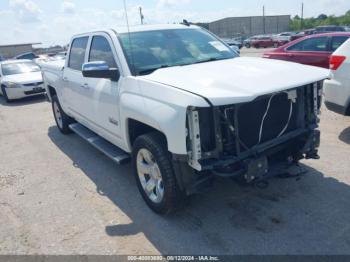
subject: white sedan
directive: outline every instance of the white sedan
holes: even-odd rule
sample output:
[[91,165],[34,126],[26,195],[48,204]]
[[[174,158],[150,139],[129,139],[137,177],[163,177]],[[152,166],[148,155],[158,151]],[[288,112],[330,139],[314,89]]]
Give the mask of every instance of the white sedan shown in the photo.
[[350,116],[350,40],[348,40],[334,52],[330,58],[330,67],[332,71],[332,77],[330,80],[326,80],[324,84],[325,102],[327,108],[333,111],[341,114]]
[[0,94],[5,98],[6,102],[26,97],[45,93],[40,67],[32,61],[28,60],[10,60],[0,62]]

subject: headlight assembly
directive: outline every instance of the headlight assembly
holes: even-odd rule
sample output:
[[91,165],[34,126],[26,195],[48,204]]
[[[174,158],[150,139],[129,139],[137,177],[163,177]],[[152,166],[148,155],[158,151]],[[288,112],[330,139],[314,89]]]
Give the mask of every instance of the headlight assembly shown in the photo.
[[13,82],[12,82],[7,82],[6,85],[6,87],[11,88],[15,88],[19,86],[15,83]]

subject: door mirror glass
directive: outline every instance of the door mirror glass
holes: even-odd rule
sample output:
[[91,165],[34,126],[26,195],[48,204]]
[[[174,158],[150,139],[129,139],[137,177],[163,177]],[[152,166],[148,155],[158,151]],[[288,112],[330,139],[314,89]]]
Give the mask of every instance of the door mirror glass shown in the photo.
[[93,61],[95,62],[90,62],[83,64],[82,69],[82,73],[84,77],[95,78],[101,78],[110,79],[114,81],[118,81],[120,77],[120,73],[118,69],[116,68],[110,68],[106,62],[104,61]]

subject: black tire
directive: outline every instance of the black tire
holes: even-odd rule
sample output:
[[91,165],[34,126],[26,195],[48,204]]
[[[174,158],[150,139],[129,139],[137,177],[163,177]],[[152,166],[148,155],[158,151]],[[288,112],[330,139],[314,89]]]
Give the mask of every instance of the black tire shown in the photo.
[[273,47],[276,48],[278,48],[278,44],[276,43],[274,43]]
[[252,46],[250,44],[246,44],[245,46],[246,48],[250,48]]
[[7,103],[11,103],[13,100],[8,98],[5,88],[5,86],[1,86],[2,94],[4,98]]
[[[134,169],[134,173],[139,191],[147,204],[153,211],[159,214],[168,214],[173,212],[182,207],[185,199],[185,193],[180,190],[176,179],[172,163],[171,153],[168,152],[165,139],[163,135],[156,132],[143,135],[137,138],[133,145],[132,160]],[[156,203],[149,198],[142,185],[138,174],[137,159],[138,154],[141,149],[147,149],[153,156],[154,160],[158,166],[161,174],[164,191],[164,195],[160,203]]]
[[[61,133],[65,134],[69,134],[72,133],[71,128],[70,130],[69,125],[75,122],[73,118],[69,117],[63,110],[59,102],[57,95],[53,95],[51,101],[52,99],[52,107],[53,113],[55,120],[57,126]],[[58,109],[60,112],[60,119],[58,119],[57,113],[54,111]],[[57,108],[56,106],[57,104]]]

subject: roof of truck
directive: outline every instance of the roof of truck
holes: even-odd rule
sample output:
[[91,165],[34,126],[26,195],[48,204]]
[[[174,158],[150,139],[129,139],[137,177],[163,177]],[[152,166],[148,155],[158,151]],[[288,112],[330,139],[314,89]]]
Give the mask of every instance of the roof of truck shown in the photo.
[[198,26],[194,25],[189,25],[189,26],[181,24],[156,24],[154,25],[146,25],[130,26],[129,29],[125,26],[116,27],[112,29],[106,30],[107,29],[96,30],[89,32],[87,32],[73,36],[74,37],[81,35],[85,35],[96,32],[103,32],[113,30],[117,32],[119,34],[131,32],[153,31],[159,30],[178,29],[199,28]]

